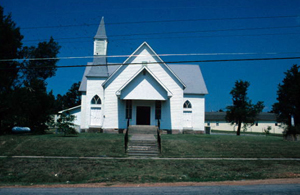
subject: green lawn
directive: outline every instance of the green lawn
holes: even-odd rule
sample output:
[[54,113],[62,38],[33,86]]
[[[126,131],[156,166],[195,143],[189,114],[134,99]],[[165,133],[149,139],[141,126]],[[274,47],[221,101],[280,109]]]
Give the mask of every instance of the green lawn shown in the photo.
[[[232,134],[236,135],[236,131],[232,131],[220,130],[213,130],[212,128],[211,133],[213,133]],[[243,131],[242,130],[241,135],[260,135],[265,136],[266,134],[267,133],[259,132],[253,132]],[[266,136],[277,136],[282,137],[282,134],[277,134],[270,132],[271,133]]]
[[58,183],[87,183],[104,182],[108,185],[116,183],[173,182],[192,181],[215,181],[238,180],[281,178],[300,177],[300,169],[299,162],[293,161],[209,161],[187,160],[129,160],[86,160],[56,159],[0,159],[0,186],[11,185],[53,184]]
[[191,157],[224,158],[236,157],[237,158],[300,158],[300,142],[292,142],[284,141],[282,137],[274,136],[245,136],[223,135],[198,135],[180,134],[175,135],[162,135],[162,153],[161,157]]
[[[253,161],[249,160],[245,161],[227,160],[218,161],[206,160],[168,160],[132,159],[117,160],[109,159],[96,160],[80,159],[18,159],[9,157],[0,159],[0,186],[21,184],[20,185],[42,184],[67,183],[84,183],[105,182],[109,185],[120,182],[125,183],[164,182],[197,181],[217,181],[251,179],[282,178],[289,178],[300,177],[300,161]],[[181,134],[177,135],[162,135],[162,157],[249,157],[300,158],[300,142],[292,142],[284,141],[282,137],[270,136],[256,136],[204,135],[196,135]],[[77,157],[86,156],[115,156],[119,157],[126,156],[124,153],[124,135],[120,134],[104,134],[85,133],[77,135],[79,137],[63,137],[53,134],[24,136],[26,135],[12,135],[0,136],[0,155],[16,155],[20,156],[24,155],[67,156]]]
[[[173,157],[177,158],[182,157],[225,158],[235,157],[246,158],[300,158],[300,142],[292,142],[284,141],[282,137],[274,136],[248,136],[214,135],[200,135],[178,134],[176,135],[162,135],[162,152],[161,157]],[[82,133],[74,137],[63,137],[59,135],[52,134],[38,135],[12,135],[0,136],[0,155],[11,156],[49,156],[94,157],[100,156],[119,157],[127,156],[124,152],[124,134],[118,134]]]
[[91,156],[125,156],[124,149],[124,135],[120,134],[110,134],[88,133],[82,133],[77,136],[71,137],[63,137],[59,135],[52,134],[38,135],[12,135],[0,136],[0,155],[15,156],[13,155],[24,156],[70,156],[74,157]]

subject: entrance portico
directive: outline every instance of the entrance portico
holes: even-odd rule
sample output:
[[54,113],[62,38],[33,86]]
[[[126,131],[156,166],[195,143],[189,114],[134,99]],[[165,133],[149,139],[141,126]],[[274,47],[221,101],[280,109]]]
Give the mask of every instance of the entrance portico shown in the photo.
[[161,101],[168,101],[172,94],[151,72],[145,65],[129,80],[115,93],[120,99],[122,101],[126,101],[126,119],[131,119],[130,125],[157,125],[157,119],[160,119],[161,115]]
[[157,100],[124,100],[122,101],[126,101],[126,119],[130,119],[130,125],[149,125],[156,126],[157,124],[157,119],[160,119],[161,113],[161,101]]

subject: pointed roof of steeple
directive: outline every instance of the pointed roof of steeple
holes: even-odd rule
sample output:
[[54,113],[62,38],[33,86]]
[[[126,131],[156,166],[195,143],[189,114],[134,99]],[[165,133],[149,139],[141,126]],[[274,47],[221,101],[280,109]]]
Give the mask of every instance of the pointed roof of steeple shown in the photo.
[[102,17],[101,21],[96,34],[94,38],[95,39],[107,39],[105,27],[104,21],[104,17]]

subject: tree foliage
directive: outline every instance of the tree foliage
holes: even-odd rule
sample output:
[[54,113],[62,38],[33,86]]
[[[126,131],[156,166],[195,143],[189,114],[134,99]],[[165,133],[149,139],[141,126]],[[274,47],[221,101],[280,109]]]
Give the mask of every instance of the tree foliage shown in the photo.
[[79,91],[79,89],[81,82],[76,82],[78,83],[73,83],[69,90],[68,91],[65,95],[62,95],[58,94],[56,98],[57,104],[57,109],[58,111],[77,106],[81,104],[81,94]]
[[[25,75],[27,81],[31,81],[37,79],[41,80],[45,80],[50,77],[55,76],[57,59],[48,59],[51,58],[56,58],[59,51],[60,47],[57,42],[56,43],[52,37],[51,37],[49,41],[40,42],[37,47],[33,46],[29,47],[24,47],[22,51],[22,54],[25,59],[29,59],[24,62],[23,66],[25,67],[24,72],[24,77]],[[43,60],[29,60],[32,59],[42,59],[43,57]]]
[[[3,12],[3,8],[0,5],[0,59],[4,59],[0,63],[1,67],[0,76],[0,133],[9,132],[13,126],[26,126],[36,133],[42,133],[47,128],[46,124],[50,121],[50,114],[54,114],[55,97],[53,96],[52,92],[48,93],[46,79],[55,75],[57,59],[36,60],[36,58],[56,58],[60,48],[57,42],[51,37],[48,42],[41,42],[37,46],[26,47],[22,47],[22,42],[23,37],[20,32],[20,30],[11,19],[11,15],[5,16]],[[10,59],[24,59],[23,62]],[[30,58],[35,58],[34,60],[27,60]]]
[[300,66],[298,65],[293,65],[289,71],[285,72],[285,77],[282,82],[283,83],[278,85],[277,98],[278,102],[273,105],[273,112],[277,113],[279,116],[279,121],[283,122],[290,126],[291,124],[291,115],[295,116],[294,117],[294,121],[296,126],[300,126],[300,71],[299,73]]
[[[5,16],[3,9],[0,5],[0,59],[4,60],[5,59],[12,59],[19,58],[22,48],[22,42],[23,37],[20,32],[20,28],[15,26],[17,25],[11,20],[11,15]],[[0,75],[0,93],[3,94],[11,90],[15,86],[18,75],[19,68],[17,68],[20,64],[15,61],[0,61],[1,68]]]
[[[1,67],[0,74],[0,133],[8,128],[9,121],[11,121],[10,114],[11,110],[10,106],[12,105],[10,101],[12,97],[13,90],[14,90],[18,83],[19,69],[18,70],[19,63],[15,61],[0,61],[0,69]],[[20,52],[22,48],[22,42],[23,37],[20,32],[20,28],[15,26],[17,25],[12,21],[10,14],[6,16],[4,14],[4,10],[0,5],[0,60],[20,58]]]
[[66,112],[65,112],[58,114],[58,119],[56,124],[57,128],[58,131],[64,134],[64,136],[68,135],[69,134],[77,134],[77,131],[75,130],[73,122],[75,117]]
[[47,124],[52,120],[51,115],[56,113],[54,109],[55,103],[55,97],[51,92],[47,92],[45,81],[36,79],[29,83],[25,83],[23,87],[17,89],[13,92],[15,93],[13,97],[12,102],[15,106],[13,106],[14,110],[14,119],[13,124],[20,126],[29,126],[34,133],[43,133],[47,128]]
[[247,91],[250,84],[249,82],[240,80],[241,81],[236,81],[235,84],[234,88],[232,89],[230,93],[232,96],[233,105],[231,106],[227,106],[226,116],[226,120],[229,122],[238,124],[237,135],[240,135],[240,132],[242,123],[244,123],[245,130],[247,126],[248,125],[253,125],[256,119],[257,114],[261,112],[263,110],[264,106],[263,102],[261,101],[257,102],[257,104],[252,104],[252,102],[247,96]]

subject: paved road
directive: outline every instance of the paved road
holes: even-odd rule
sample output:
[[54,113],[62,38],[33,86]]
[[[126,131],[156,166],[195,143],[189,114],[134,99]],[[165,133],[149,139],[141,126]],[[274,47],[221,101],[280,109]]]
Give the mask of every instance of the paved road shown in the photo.
[[71,195],[95,195],[93,194],[102,195],[106,194],[115,195],[119,194],[126,195],[148,195],[152,194],[175,195],[194,195],[198,194],[213,195],[219,194],[226,195],[241,195],[239,194],[247,195],[251,194],[260,195],[300,195],[300,184],[283,184],[277,185],[271,184],[273,185],[246,185],[224,186],[208,186],[168,187],[120,187],[118,188],[114,187],[94,188],[4,188],[0,189],[0,194],[7,195],[52,195],[56,194]]

